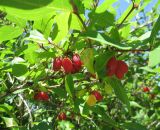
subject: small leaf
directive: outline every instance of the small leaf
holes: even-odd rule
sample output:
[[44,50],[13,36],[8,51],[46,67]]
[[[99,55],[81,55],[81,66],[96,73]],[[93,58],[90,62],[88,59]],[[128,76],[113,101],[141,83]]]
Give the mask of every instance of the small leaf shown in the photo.
[[65,78],[65,86],[67,93],[68,91],[69,96],[73,97],[74,87],[73,77],[71,75],[67,75]]
[[27,73],[28,71],[28,69],[26,65],[22,64],[14,64],[12,67],[12,71],[13,75],[19,77]]
[[94,73],[94,69],[93,65],[94,61],[94,54],[93,49],[89,48],[84,50],[83,51],[81,55],[81,59],[84,65],[88,70],[89,72]]

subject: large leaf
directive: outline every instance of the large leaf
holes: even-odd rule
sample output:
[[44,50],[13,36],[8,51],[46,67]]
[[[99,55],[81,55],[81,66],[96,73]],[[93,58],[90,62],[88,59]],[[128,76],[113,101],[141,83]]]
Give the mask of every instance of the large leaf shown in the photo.
[[65,78],[65,86],[66,90],[71,97],[73,97],[74,88],[74,84],[72,75],[67,75]]
[[58,43],[66,37],[68,33],[69,28],[69,24],[68,24],[70,16],[70,12],[66,12],[64,13],[63,13],[56,15],[55,20],[57,24],[58,28],[58,32],[55,38],[56,39],[53,39],[55,43]]
[[18,27],[8,26],[3,26],[1,27],[0,28],[0,42],[8,40],[10,40],[17,37],[22,34],[23,30],[22,29]]
[[55,13],[55,11],[71,12],[72,10],[72,8],[69,2],[69,0],[67,0],[64,2],[61,0],[28,0],[6,0],[0,0],[0,10],[2,10],[13,16],[15,16],[19,18],[24,18],[30,20],[36,20],[40,19],[44,17],[44,13],[47,16]]

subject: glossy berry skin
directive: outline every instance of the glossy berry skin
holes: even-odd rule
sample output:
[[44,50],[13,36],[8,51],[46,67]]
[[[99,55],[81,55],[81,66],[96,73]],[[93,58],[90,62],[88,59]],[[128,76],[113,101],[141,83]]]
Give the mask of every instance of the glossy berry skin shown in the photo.
[[101,101],[103,98],[103,96],[97,91],[92,91],[91,94],[95,96],[97,101]]
[[34,95],[34,99],[40,101],[48,101],[49,99],[49,97],[47,93],[45,92],[39,92]]
[[113,57],[107,62],[106,66],[107,72],[107,76],[111,76],[110,77],[114,75],[119,79],[123,79],[123,78],[126,72],[127,74],[128,70],[128,66],[125,62],[120,60],[116,60],[116,59],[117,58]]
[[144,87],[143,90],[143,92],[150,92],[150,88],[146,87]]
[[73,65],[72,61],[68,58],[64,58],[62,61],[62,66],[66,74],[71,73],[73,69]]
[[82,61],[80,60],[80,56],[78,54],[74,54],[72,58],[73,66],[73,72],[77,72],[80,71],[80,70],[82,66]]
[[58,119],[61,120],[66,120],[67,118],[66,114],[63,112],[62,112],[58,115]]
[[61,69],[62,63],[62,59],[59,57],[58,57],[54,59],[53,64],[53,70],[55,71],[59,71]]
[[117,67],[117,61],[115,57],[113,57],[110,59],[109,60],[106,65],[107,73],[108,76],[113,76],[115,74]]

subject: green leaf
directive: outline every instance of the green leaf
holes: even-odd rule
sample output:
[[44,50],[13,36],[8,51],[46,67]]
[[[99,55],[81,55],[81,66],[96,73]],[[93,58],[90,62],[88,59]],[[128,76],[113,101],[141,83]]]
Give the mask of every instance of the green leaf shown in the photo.
[[60,88],[54,88],[53,90],[56,94],[62,98],[66,98],[67,94],[66,96],[66,91],[64,89]]
[[53,39],[55,43],[58,43],[66,37],[68,33],[69,27],[69,22],[68,24],[70,16],[70,12],[64,12],[66,13],[62,13],[55,16],[55,20],[57,24],[58,28],[58,32],[55,38],[56,39]]
[[54,23],[54,19],[53,15],[49,16],[47,16],[49,15],[45,16],[40,20],[35,20],[34,23],[33,27],[36,29],[37,29],[43,33],[46,39],[48,38],[52,29],[53,23]]
[[102,116],[103,121],[107,122],[108,123],[113,126],[117,126],[117,123],[108,116],[105,111],[104,108],[103,108],[99,106],[95,106],[90,109],[97,114],[100,114],[98,115]]
[[155,49],[149,53],[149,66],[152,67],[153,67],[160,63],[160,52],[159,54],[160,50],[160,45],[159,47]]
[[160,29],[160,16],[159,14],[159,18],[158,18],[156,23],[155,23],[150,36],[150,43],[153,44],[154,40],[156,37]]
[[112,79],[106,79],[106,82],[112,86],[117,97],[120,101],[126,105],[130,113],[130,111],[131,111],[129,99],[128,100],[127,94],[121,83],[118,79],[114,78]]
[[83,51],[81,54],[81,59],[84,65],[88,70],[89,72],[94,73],[94,69],[93,65],[94,61],[94,52],[92,48],[88,48],[84,50]]
[[107,52],[105,53],[100,53],[95,59],[95,67],[94,67],[96,72],[98,73],[99,79],[101,77],[105,77],[106,73],[105,71],[106,65],[106,63],[108,60],[113,54],[112,52]]
[[24,55],[25,59],[26,60],[30,62],[32,64],[36,63],[38,60],[38,52],[37,54],[36,50],[39,49],[38,45],[34,44],[30,44],[32,43],[28,44],[28,48],[24,51]]
[[15,118],[2,117],[2,118],[4,121],[6,125],[6,127],[9,127],[18,126],[17,122],[13,119]]
[[4,26],[0,27],[0,42],[8,40],[11,40],[21,35],[23,31],[22,29],[18,27],[8,26]]
[[124,44],[116,42],[115,41],[115,40],[108,36],[103,34],[92,31],[93,32],[87,32],[82,34],[81,36],[85,38],[88,38],[95,41],[100,42],[100,44],[105,45],[113,46],[114,47],[125,50],[131,49],[133,47],[127,46],[124,42]]
[[124,127],[128,130],[147,130],[147,128],[137,123],[127,123],[123,124],[123,126]]
[[69,76],[68,74],[65,78],[65,86],[67,93],[68,91],[69,96],[73,97],[74,88],[74,84],[72,75],[69,74]]
[[40,19],[45,15],[43,14],[48,15],[53,14],[53,13],[56,8],[57,7],[54,7],[53,3],[55,3],[51,0],[34,0],[36,1],[30,0],[22,0],[24,1],[18,0],[10,0],[8,1],[4,0],[0,0],[0,10],[4,11],[13,16],[13,17],[17,17],[19,19],[23,18],[21,19],[34,20]]
[[28,71],[28,69],[26,65],[22,64],[14,64],[12,67],[12,71],[13,75],[19,77],[27,73]]

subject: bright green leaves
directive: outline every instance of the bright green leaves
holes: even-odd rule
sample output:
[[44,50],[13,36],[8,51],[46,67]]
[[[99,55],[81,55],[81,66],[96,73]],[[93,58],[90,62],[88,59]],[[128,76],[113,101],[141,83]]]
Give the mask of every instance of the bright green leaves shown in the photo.
[[159,47],[149,53],[149,66],[152,67],[153,67],[160,63],[160,52],[159,54],[160,50],[160,45]]
[[54,21],[54,16],[50,15],[52,16],[45,16],[40,20],[35,20],[34,22],[34,26],[32,26],[36,29],[37,29],[42,32],[45,38],[48,38],[52,29],[52,28]]
[[28,44],[28,48],[24,51],[24,56],[26,61],[27,61],[31,64],[33,64],[37,62],[38,58],[38,54],[36,52],[37,48],[38,50],[38,45],[34,44]]
[[44,0],[46,1],[40,0],[34,0],[36,1],[30,0],[22,0],[24,1],[18,0],[10,0],[8,1],[4,0],[0,0],[0,10],[2,10],[15,17],[20,18],[24,18],[30,20],[36,20],[41,18],[45,15],[43,14],[47,15],[52,14],[54,9],[53,5],[52,0]]
[[67,36],[69,29],[68,20],[69,22],[70,12],[64,12],[66,13],[62,13],[60,14],[55,16],[55,20],[57,24],[58,28],[58,32],[57,35],[54,40],[55,43],[58,43]]
[[21,35],[23,31],[22,29],[18,27],[8,26],[3,26],[1,27],[0,28],[0,42],[8,40],[10,40],[17,37]]
[[131,111],[129,99],[128,98],[125,90],[122,85],[120,81],[114,78],[115,79],[106,79],[106,83],[112,86],[113,89],[117,97],[121,102],[127,106],[129,113]]
[[65,80],[65,86],[66,90],[70,97],[73,97],[74,90],[74,86],[73,77],[70,75],[66,75]]
[[83,51],[81,55],[81,59],[84,65],[87,69],[87,70],[93,74],[94,73],[94,69],[93,65],[94,61],[94,53],[93,49],[89,48],[84,50]]

